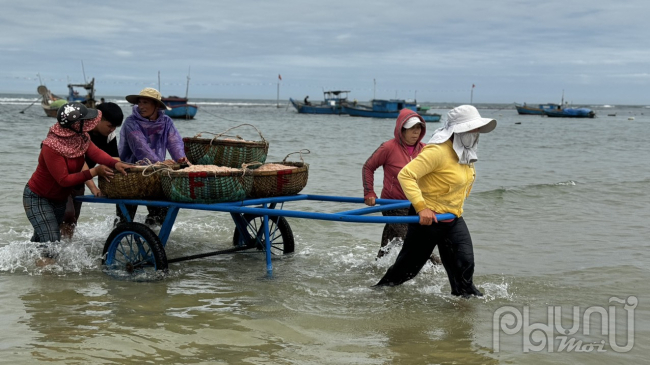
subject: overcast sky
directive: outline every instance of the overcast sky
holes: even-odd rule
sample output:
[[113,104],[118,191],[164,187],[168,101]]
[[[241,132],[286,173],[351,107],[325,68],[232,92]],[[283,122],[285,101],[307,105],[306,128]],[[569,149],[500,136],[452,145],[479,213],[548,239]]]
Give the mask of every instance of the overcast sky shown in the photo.
[[35,93],[40,78],[56,94],[66,94],[66,84],[83,82],[82,61],[87,79],[95,77],[97,97],[134,94],[146,86],[158,87],[158,71],[163,95],[185,95],[187,71],[191,68],[189,98],[246,98],[275,100],[280,82],[280,99],[299,98],[322,99],[322,89],[350,89],[350,99],[367,100],[374,98],[416,98],[420,102],[470,102],[472,86],[474,103],[532,103],[559,102],[564,89],[565,99],[575,104],[650,105],[650,1],[557,0],[475,0],[463,1],[413,0],[409,1],[301,0],[251,1],[188,0],[179,2],[141,1],[14,1],[0,0],[0,93]]

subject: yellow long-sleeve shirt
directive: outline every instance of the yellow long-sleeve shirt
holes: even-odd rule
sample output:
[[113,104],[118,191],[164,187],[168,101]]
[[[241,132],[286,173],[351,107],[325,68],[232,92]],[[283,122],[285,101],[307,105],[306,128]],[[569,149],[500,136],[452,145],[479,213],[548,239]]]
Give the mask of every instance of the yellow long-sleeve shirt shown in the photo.
[[467,165],[459,164],[457,155],[453,149],[453,143],[451,139],[441,144],[431,144],[426,146],[418,156],[404,167],[398,175],[398,179],[406,196],[418,213],[423,209],[428,208],[438,213],[452,213],[458,217],[462,216],[464,200],[468,197],[475,179],[475,170],[473,164]]

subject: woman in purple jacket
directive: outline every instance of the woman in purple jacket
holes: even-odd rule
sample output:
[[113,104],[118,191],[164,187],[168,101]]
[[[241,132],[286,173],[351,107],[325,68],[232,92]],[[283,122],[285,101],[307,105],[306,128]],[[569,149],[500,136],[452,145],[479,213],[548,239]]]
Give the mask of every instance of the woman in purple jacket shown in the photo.
[[[407,199],[401,187],[397,177],[402,168],[420,153],[425,144],[421,142],[426,132],[426,123],[420,115],[409,109],[402,109],[397,117],[394,132],[394,138],[381,144],[372,154],[364,164],[362,174],[365,205],[374,206],[377,196],[374,190],[374,173],[377,168],[382,167],[384,174],[383,186],[381,194],[381,199],[396,199],[403,200]],[[386,246],[395,238],[405,239],[408,224],[386,224],[383,231],[380,249],[376,258],[383,257],[390,248]],[[408,208],[381,212],[385,216],[408,216]],[[432,255],[432,261],[437,264],[440,259]]]
[[[120,159],[125,162],[134,163],[148,159],[152,163],[165,161],[168,150],[173,160],[179,163],[186,163],[187,159],[185,153],[183,139],[175,127],[171,118],[162,111],[169,108],[162,101],[161,94],[154,88],[145,88],[137,95],[126,95],[126,100],[134,105],[132,114],[124,121],[120,131],[119,151]],[[169,209],[162,207],[148,207],[149,213],[144,223],[151,225],[161,225]],[[133,220],[138,206],[129,206],[128,211]],[[124,218],[120,216],[120,220],[124,222]]]

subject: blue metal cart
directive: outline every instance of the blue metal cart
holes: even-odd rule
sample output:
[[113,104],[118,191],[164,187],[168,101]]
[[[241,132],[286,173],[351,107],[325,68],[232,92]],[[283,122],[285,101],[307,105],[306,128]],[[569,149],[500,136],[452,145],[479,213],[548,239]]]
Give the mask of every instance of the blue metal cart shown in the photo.
[[[161,273],[167,270],[168,264],[188,260],[252,249],[265,251],[267,275],[271,276],[273,271],[271,258],[272,254],[287,254],[294,251],[294,239],[292,230],[285,217],[361,223],[419,223],[419,216],[368,216],[370,214],[388,210],[406,208],[410,206],[410,202],[403,200],[376,199],[376,206],[331,213],[308,212],[284,209],[285,203],[308,200],[317,202],[364,203],[364,198],[304,194],[221,203],[206,204],[124,199],[110,199],[89,195],[75,198],[83,202],[117,204],[128,222],[117,225],[106,240],[103,252],[103,263],[108,273],[117,276],[133,276],[142,274]],[[166,258],[165,247],[180,208],[198,210],[224,212],[230,213],[236,227],[233,236],[233,248],[170,259]],[[143,205],[170,208],[158,234],[144,224],[133,222],[125,205]],[[437,215],[438,220],[455,218],[454,214],[446,213]]]

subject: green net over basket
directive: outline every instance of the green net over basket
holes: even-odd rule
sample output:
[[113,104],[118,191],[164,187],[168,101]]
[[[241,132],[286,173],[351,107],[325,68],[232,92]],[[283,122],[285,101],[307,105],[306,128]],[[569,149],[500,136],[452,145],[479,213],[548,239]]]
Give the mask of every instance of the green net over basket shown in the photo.
[[286,162],[287,159],[292,153],[286,156],[282,162],[271,162],[266,164],[275,164],[296,167],[292,169],[261,171],[257,170],[265,164],[256,164],[250,166],[253,179],[253,185],[248,198],[261,198],[288,195],[294,195],[303,190],[307,183],[308,179],[309,166],[302,158],[302,153],[309,153],[309,149],[294,153],[300,153],[301,162]]
[[152,199],[159,200],[164,199],[164,196],[161,184],[160,175],[160,170],[179,169],[179,165],[172,166],[160,164],[160,165],[137,166],[129,167],[126,175],[116,172],[109,182],[101,176],[98,180],[99,188],[104,195],[112,199]]
[[194,172],[174,171],[161,173],[161,185],[166,198],[172,201],[178,202],[197,203],[214,203],[236,201],[244,200],[252,188],[253,178],[248,170],[245,169],[229,172],[198,171]]
[[[239,168],[243,165],[254,161],[263,162],[267,159],[269,144],[257,128],[249,124],[242,124],[242,125],[231,128],[219,134],[215,134],[215,138],[200,138],[201,134],[206,132],[202,132],[191,138],[183,138],[185,152],[188,159],[192,164],[203,165],[211,165],[224,166],[234,168]],[[252,126],[260,135],[262,141],[247,141],[238,136],[234,136],[235,139],[225,134],[228,131],[245,125]],[[225,136],[228,139],[220,139]]]

